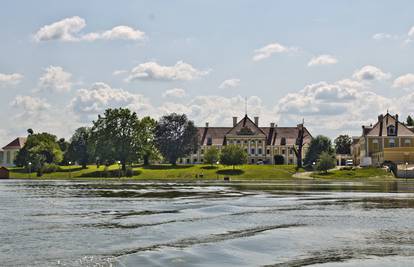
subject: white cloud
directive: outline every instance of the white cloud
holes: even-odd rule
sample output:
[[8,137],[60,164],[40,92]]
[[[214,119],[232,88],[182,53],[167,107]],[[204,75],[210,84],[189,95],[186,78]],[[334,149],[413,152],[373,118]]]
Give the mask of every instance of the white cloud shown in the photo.
[[254,50],[253,62],[254,61],[259,61],[267,58],[271,56],[276,53],[285,53],[298,50],[296,49],[298,48],[291,47],[287,47],[282,45],[278,43],[271,43],[259,49]]
[[184,89],[180,88],[175,88],[167,90],[163,93],[163,97],[166,98],[173,97],[178,98],[182,98],[186,96],[186,93]]
[[366,84],[362,82],[353,80],[351,79],[344,79],[336,82],[335,84],[339,85],[339,86],[344,88],[360,90],[365,89],[367,88]]
[[384,73],[381,69],[371,65],[367,65],[354,72],[353,77],[356,79],[363,81],[382,80],[388,79],[392,76],[388,73]]
[[116,70],[112,73],[114,76],[121,75],[129,72],[126,70]]
[[277,105],[276,111],[279,116],[282,123],[291,123],[305,118],[308,126],[320,133],[333,132],[338,133],[344,131],[360,134],[360,126],[376,119],[378,114],[383,113],[387,108],[392,107],[393,100],[379,95],[373,92],[343,87],[337,84],[332,84],[324,82],[319,83],[313,84],[307,86],[298,92],[289,94],[280,100]]
[[19,96],[16,96],[14,100],[10,103],[12,107],[18,108],[23,110],[25,114],[26,113],[32,114],[41,111],[46,110],[50,108],[50,105],[46,100],[35,97],[18,95]]
[[238,87],[240,84],[240,79],[232,78],[233,79],[228,79],[222,82],[219,86],[220,90],[221,89],[235,88]]
[[409,31],[408,34],[409,37],[414,37],[414,26],[412,26]]
[[409,88],[413,86],[414,84],[414,74],[410,73],[403,75],[395,79],[392,86],[395,88]]
[[22,78],[23,80],[23,75],[22,75],[18,73],[6,74],[0,73],[0,86],[15,85],[16,85],[21,82]]
[[73,17],[67,18],[42,27],[34,34],[34,39],[36,42],[56,40],[67,42],[80,41],[84,40],[87,41],[93,41],[101,39],[106,40],[113,40],[117,39],[124,40],[141,40],[145,38],[145,33],[137,29],[134,29],[128,26],[122,25],[114,27],[110,30],[105,31],[101,32],[94,32],[83,34],[81,32],[86,26],[86,20],[78,16]]
[[71,80],[72,74],[63,70],[63,68],[59,66],[50,66],[45,69],[45,73],[39,78],[39,82],[38,84],[40,88],[41,89],[45,90],[49,90],[57,92],[67,92],[71,90],[72,84]]
[[178,80],[187,81],[195,79],[208,74],[210,71],[205,71],[199,70],[195,68],[191,65],[182,61],[178,61],[174,66],[162,66],[155,62],[148,62],[140,64],[132,69],[130,72],[130,74],[126,80],[129,81],[142,80],[146,81],[151,80],[160,80],[167,81]]
[[311,66],[326,65],[330,65],[335,64],[339,61],[336,58],[330,55],[324,54],[326,55],[321,55],[314,57],[308,62],[308,66],[311,67]]
[[90,89],[79,89],[77,92],[75,97],[71,100],[70,107],[81,119],[83,121],[87,121],[95,118],[99,114],[103,113],[106,108],[116,108],[123,107],[128,108],[138,113],[144,112],[152,108],[148,100],[143,95],[131,93],[122,89],[111,88],[110,86],[101,82],[93,84]]

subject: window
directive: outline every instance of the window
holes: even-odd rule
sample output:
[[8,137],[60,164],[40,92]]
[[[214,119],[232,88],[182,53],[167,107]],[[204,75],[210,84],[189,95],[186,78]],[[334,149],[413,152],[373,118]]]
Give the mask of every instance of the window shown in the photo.
[[286,149],[282,149],[282,153],[280,153],[284,155],[286,151],[284,150]]
[[293,159],[289,159],[289,164],[293,164]]
[[11,153],[12,152],[8,151],[6,153],[6,164],[11,164]]
[[377,139],[373,139],[373,148],[376,152],[379,148],[378,140]]
[[387,127],[387,135],[390,136],[395,136],[396,134],[395,126],[393,125],[391,125]]
[[289,154],[292,155],[293,153],[293,149],[289,149]]
[[258,154],[261,155],[262,155],[262,148],[259,148],[258,150]]
[[3,163],[4,159],[4,152],[2,151],[0,151],[0,164]]
[[255,160],[253,159],[251,159],[251,163],[254,164],[255,162]]
[[270,149],[267,149],[266,152],[269,156],[270,153]]
[[395,147],[395,139],[391,138],[393,139],[389,139],[389,147]]
[[179,160],[179,163],[183,163],[183,159],[181,157]]
[[195,157],[193,160],[193,163],[196,163],[197,161],[197,159]]
[[248,144],[248,141],[246,140],[245,139],[244,144]]
[[284,137],[282,137],[280,143],[280,145],[286,145],[286,138]]
[[409,139],[405,139],[404,142],[405,146],[411,146],[411,140]]
[[237,140],[237,144],[240,144],[240,140]]
[[189,159],[186,160],[188,165],[190,163],[190,159]]
[[258,143],[261,144],[262,144],[262,141],[260,139]]
[[203,157],[201,160],[201,163],[205,162],[204,161]]
[[212,145],[212,139],[213,138],[209,137],[207,139],[207,144],[208,146]]
[[204,150],[202,148],[201,153],[202,154],[204,154]]
[[255,153],[255,149],[253,148],[251,148],[251,153],[249,154],[254,155]]

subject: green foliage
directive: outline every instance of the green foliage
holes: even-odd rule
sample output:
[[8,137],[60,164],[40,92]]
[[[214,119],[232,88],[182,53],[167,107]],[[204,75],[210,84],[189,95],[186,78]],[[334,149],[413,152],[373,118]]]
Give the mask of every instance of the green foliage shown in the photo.
[[40,133],[36,134],[29,134],[27,141],[22,149],[20,149],[16,157],[15,164],[18,166],[28,166],[30,161],[32,164],[32,169],[36,171],[40,169],[45,163],[54,163],[56,164],[61,162],[63,158],[63,154],[58,144],[56,136],[48,133]]
[[136,113],[132,112],[128,109],[118,108],[120,109],[107,109],[103,116],[98,115],[98,120],[93,122],[93,125],[91,135],[91,140],[96,150],[96,155],[103,161],[113,162],[119,160],[122,165],[122,169],[126,171],[126,164],[138,161],[141,155],[142,149],[143,147],[141,125]]
[[352,139],[350,136],[346,135],[339,135],[334,141],[335,146],[335,150],[337,154],[350,154],[351,152]]
[[285,159],[284,159],[283,155],[275,155],[274,158],[274,162],[276,165],[280,165],[284,164]]
[[242,147],[235,145],[228,145],[223,148],[221,152],[220,159],[221,164],[228,165],[232,165],[234,169],[236,165],[241,165],[247,163],[247,158],[248,156],[246,151]]
[[155,129],[155,142],[156,146],[160,152],[171,164],[175,165],[178,158],[187,156],[198,149],[198,140],[197,129],[192,121],[188,120],[186,114],[179,114],[173,113],[164,116],[160,119]]
[[75,132],[71,138],[70,143],[67,150],[66,157],[68,161],[77,162],[84,168],[86,168],[87,164],[92,162],[95,148],[93,142],[91,142],[91,128],[83,127],[79,127]]
[[410,126],[414,126],[414,119],[409,115],[407,118],[407,125]]
[[155,120],[149,117],[143,117],[140,122],[141,138],[142,144],[142,156],[144,161],[144,165],[149,165],[151,160],[156,160],[160,159],[160,155],[155,145],[154,138],[155,140],[155,131],[157,123]]
[[323,152],[322,152],[316,165],[316,169],[320,172],[328,173],[327,172],[328,170],[334,168],[336,165],[335,159],[333,155],[325,151]]
[[60,165],[59,167],[57,164],[49,163],[45,163],[42,168],[42,173],[52,173],[56,172],[61,171]]
[[220,153],[219,149],[213,146],[212,146],[206,150],[204,154],[204,163],[212,165],[217,163],[219,161],[220,157]]
[[325,136],[320,135],[311,140],[310,144],[304,159],[304,166],[309,169],[313,167],[312,166],[313,162],[317,162],[322,152],[326,152],[330,154],[334,154],[334,149],[332,148],[332,144],[330,139],[329,138]]

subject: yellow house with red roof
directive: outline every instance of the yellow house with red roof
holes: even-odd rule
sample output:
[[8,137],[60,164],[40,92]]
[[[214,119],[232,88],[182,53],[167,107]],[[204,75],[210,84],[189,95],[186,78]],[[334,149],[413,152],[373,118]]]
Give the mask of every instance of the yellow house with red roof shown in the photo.
[[14,161],[19,150],[23,147],[26,142],[27,138],[25,137],[18,137],[11,142],[5,146],[0,151],[0,166],[2,166],[9,167],[14,166]]

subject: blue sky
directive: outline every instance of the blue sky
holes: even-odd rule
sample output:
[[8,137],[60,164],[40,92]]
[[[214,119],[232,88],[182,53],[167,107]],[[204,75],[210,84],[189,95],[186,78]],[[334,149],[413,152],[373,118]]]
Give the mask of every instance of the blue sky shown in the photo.
[[211,125],[230,125],[232,116],[244,116],[244,98],[248,98],[248,113],[252,116],[259,115],[261,126],[273,122],[284,126],[295,125],[303,119],[314,135],[323,134],[333,137],[342,133],[354,135],[360,134],[361,124],[375,122],[377,115],[388,110],[404,117],[414,113],[414,34],[413,1],[320,1],[7,1],[3,1],[0,13],[0,56],[0,112],[1,116],[0,141],[5,143],[14,136],[24,135],[27,128],[32,128],[36,131],[48,131],[68,139],[75,128],[88,124],[107,107],[128,107],[138,112],[139,116],[150,115],[156,118],[168,112],[184,112],[200,126],[209,121]]

